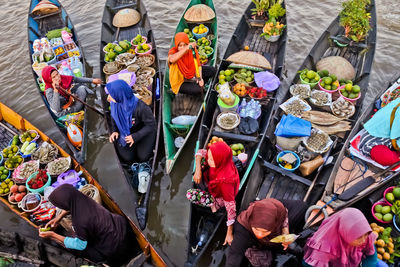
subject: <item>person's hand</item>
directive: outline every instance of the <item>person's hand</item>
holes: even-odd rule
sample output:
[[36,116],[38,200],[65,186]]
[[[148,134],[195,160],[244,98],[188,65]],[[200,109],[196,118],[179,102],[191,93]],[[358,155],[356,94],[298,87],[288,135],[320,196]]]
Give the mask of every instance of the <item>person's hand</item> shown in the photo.
[[192,48],[196,48],[197,46],[196,42],[192,42],[188,44],[190,45],[187,46],[189,51],[191,45]]
[[202,79],[198,80],[197,82],[201,88],[202,87],[204,86],[204,80]]
[[54,229],[58,227],[59,225],[59,220],[56,218],[54,218],[48,222],[45,226],[44,228],[46,228],[51,227],[49,228]]
[[225,239],[225,243],[224,241],[223,245],[227,245],[231,246],[233,239],[233,234],[227,233]]
[[58,92],[59,83],[58,83],[54,81],[52,83],[53,90],[54,92]]
[[193,177],[194,182],[197,184],[199,184],[201,181],[202,176],[201,171],[196,171]]
[[118,132],[114,132],[110,135],[109,139],[110,143],[112,143],[116,140],[118,139],[119,135],[119,133]]
[[48,238],[46,239],[52,238],[55,233],[53,231],[49,231],[41,232],[39,229],[39,237],[44,238]]
[[129,147],[131,147],[134,143],[134,141],[131,135],[129,135],[125,137],[125,140],[128,145],[129,143]]
[[93,83],[97,85],[98,85],[102,84],[102,80],[98,78],[94,78],[92,82]]
[[283,242],[282,245],[284,250],[286,250],[288,247],[292,242],[285,242],[287,243]]

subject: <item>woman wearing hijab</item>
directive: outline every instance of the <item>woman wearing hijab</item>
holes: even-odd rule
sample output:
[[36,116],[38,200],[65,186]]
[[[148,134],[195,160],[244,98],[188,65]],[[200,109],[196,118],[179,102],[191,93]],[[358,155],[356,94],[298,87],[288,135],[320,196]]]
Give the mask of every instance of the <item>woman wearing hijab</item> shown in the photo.
[[150,108],[142,101],[135,96],[130,86],[124,80],[116,80],[107,84],[106,87],[111,108],[112,126],[112,133],[109,138],[111,143],[118,139],[117,149],[119,156],[125,163],[130,164],[134,162],[145,162],[149,160],[153,153],[156,136],[156,124],[154,116]]
[[374,247],[374,242],[377,237],[372,231],[371,227],[362,212],[354,208],[347,208],[324,220],[322,224],[310,239],[308,240],[304,249],[304,259],[303,266],[322,267],[358,267],[362,261],[362,266],[378,266],[377,254]]
[[[292,232],[300,232],[304,223],[304,217],[307,207],[305,203],[301,201],[289,200],[284,200],[280,201],[272,198],[269,198],[252,202],[246,210],[240,213],[237,220],[234,225],[234,235],[232,244],[228,253],[226,267],[240,266],[245,257],[254,266],[271,266],[273,258],[273,252],[279,252],[282,248],[279,244],[269,242],[275,237]],[[283,249],[286,249],[290,243],[282,243]]]
[[[176,34],[174,39],[175,47],[171,48],[168,53],[169,71],[169,78],[172,91],[176,94],[179,92],[193,95],[200,94],[204,85],[204,80],[206,81],[214,76],[216,72],[215,68],[210,66],[201,66],[198,52],[196,48],[196,42],[189,43],[189,38],[187,34],[182,32]],[[200,77],[196,77],[196,67],[194,61],[196,59]],[[195,50],[196,58],[194,59],[191,47]]]
[[[236,207],[235,198],[238,192],[240,181],[238,172],[232,158],[232,150],[225,142],[221,141],[211,145],[208,150],[202,149],[198,150],[195,157],[196,163],[195,173],[193,179],[195,183],[199,184],[203,179],[207,186],[212,199],[212,204],[210,205],[212,211],[215,212],[220,208],[225,207],[227,214],[227,225],[228,227],[224,244],[231,244],[232,240],[233,225],[236,218]],[[202,159],[206,160],[202,167]]]
[[58,226],[60,221],[66,214],[70,214],[72,218],[72,224],[74,232],[72,237],[66,237],[58,234],[53,231],[39,232],[39,236],[45,238],[49,238],[59,243],[69,249],[74,250],[83,257],[86,257],[95,262],[102,262],[106,261],[111,264],[119,265],[130,257],[134,256],[133,253],[138,252],[139,248],[135,237],[132,232],[128,222],[124,217],[110,212],[92,199],[79,191],[69,184],[63,184],[55,189],[49,196],[49,201],[58,208],[63,210],[61,214],[47,223],[46,228],[50,226],[53,230]]
[[49,104],[51,109],[55,114],[58,117],[71,113],[77,112],[83,109],[83,104],[80,102],[75,100],[64,91],[66,91],[70,94],[74,94],[80,99],[84,101],[86,98],[87,92],[91,92],[91,90],[81,83],[89,83],[100,84],[102,83],[101,79],[96,79],[70,76],[68,75],[60,75],[58,71],[54,67],[50,66],[46,66],[42,71],[42,78],[45,84],[45,89],[44,93]]

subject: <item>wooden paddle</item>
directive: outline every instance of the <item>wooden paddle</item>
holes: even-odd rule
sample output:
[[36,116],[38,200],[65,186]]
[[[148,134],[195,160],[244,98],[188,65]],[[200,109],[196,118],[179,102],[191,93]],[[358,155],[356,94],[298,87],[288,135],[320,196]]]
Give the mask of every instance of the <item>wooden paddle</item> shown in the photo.
[[59,90],[71,97],[75,99],[77,101],[85,105],[89,108],[96,112],[102,116],[104,116],[104,113],[98,110],[94,107],[88,104],[84,101],[80,99],[76,96],[70,93],[66,90],[64,88],[58,87],[57,90]]
[[[192,51],[194,62],[195,67],[196,71],[196,77],[198,82],[200,82],[201,78],[199,67],[198,63],[196,59],[197,58],[196,55],[195,48],[194,48],[190,45],[189,47]],[[201,86],[201,92],[203,101],[202,105],[203,111],[205,111],[205,107],[204,100],[205,102],[204,95],[204,86],[205,85]]]

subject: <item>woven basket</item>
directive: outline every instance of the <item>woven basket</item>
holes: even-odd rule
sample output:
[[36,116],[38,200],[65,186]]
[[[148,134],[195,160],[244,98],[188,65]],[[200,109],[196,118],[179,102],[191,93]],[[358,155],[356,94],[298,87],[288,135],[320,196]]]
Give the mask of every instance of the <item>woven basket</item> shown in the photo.
[[152,104],[152,92],[145,87],[140,87],[136,85],[134,85],[133,89],[135,90],[137,94],[139,94],[138,98],[144,102],[145,104],[150,105]]
[[141,69],[137,71],[137,76],[139,76],[143,74],[148,75],[151,77],[154,77],[155,73],[156,75],[156,70],[154,68],[150,67],[145,67],[141,68]]
[[[103,68],[103,72],[107,75],[111,75],[117,73],[123,69],[123,66],[122,66],[116,62],[114,61],[115,62],[110,62],[106,64],[105,65]],[[110,71],[110,67],[112,69],[114,69],[114,71]]]
[[86,184],[88,185],[83,186],[79,191],[88,196],[94,200],[99,204],[101,204],[101,198],[100,194],[98,190],[95,186],[91,184]]
[[[147,54],[143,55],[138,55],[135,63],[136,64],[140,66],[142,68],[152,66],[155,61],[155,56],[152,54]],[[148,57],[152,59],[147,62],[143,62],[144,58],[145,58]]]

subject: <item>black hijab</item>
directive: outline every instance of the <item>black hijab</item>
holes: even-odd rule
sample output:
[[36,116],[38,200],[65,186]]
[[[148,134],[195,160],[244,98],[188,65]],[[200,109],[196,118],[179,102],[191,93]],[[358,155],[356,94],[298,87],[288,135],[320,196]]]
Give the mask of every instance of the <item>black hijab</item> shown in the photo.
[[107,259],[111,257],[123,246],[124,241],[127,230],[127,222],[125,218],[119,215],[111,213],[102,206],[89,197],[79,191],[69,184],[63,184],[55,189],[50,195],[49,199],[52,204],[59,208],[70,212],[72,219],[73,228],[77,237],[88,242],[86,250],[90,254],[97,259],[99,254]]

